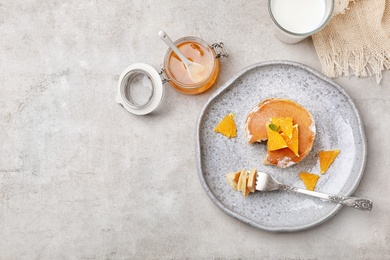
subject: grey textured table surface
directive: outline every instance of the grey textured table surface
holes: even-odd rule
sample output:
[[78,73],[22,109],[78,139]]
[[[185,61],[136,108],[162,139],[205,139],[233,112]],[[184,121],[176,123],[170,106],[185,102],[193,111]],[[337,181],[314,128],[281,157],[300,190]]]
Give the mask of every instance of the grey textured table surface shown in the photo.
[[[196,168],[194,133],[199,112],[211,94],[238,71],[257,62],[273,60],[288,60],[300,62],[320,71],[321,66],[310,38],[296,45],[286,45],[278,41],[273,34],[265,0],[249,1],[99,1],[16,1],[0,1],[0,259],[183,259],[236,259],[390,259],[390,181],[388,153],[390,149],[389,129],[390,125],[390,73],[385,71],[381,86],[376,85],[375,78],[340,78],[336,80],[354,100],[363,118],[368,142],[368,160],[364,176],[354,195],[372,199],[375,203],[371,214],[345,207],[333,218],[317,227],[299,233],[272,233],[256,229],[226,215],[213,204],[199,184]],[[174,39],[189,35],[199,36],[208,42],[224,41],[231,56],[221,62],[220,76],[214,87],[204,94],[193,96],[182,95],[167,85],[163,103],[154,114],[146,116],[134,116],[115,103],[117,81],[122,70],[130,64],[142,61],[160,69],[167,48],[156,34],[162,28]]]

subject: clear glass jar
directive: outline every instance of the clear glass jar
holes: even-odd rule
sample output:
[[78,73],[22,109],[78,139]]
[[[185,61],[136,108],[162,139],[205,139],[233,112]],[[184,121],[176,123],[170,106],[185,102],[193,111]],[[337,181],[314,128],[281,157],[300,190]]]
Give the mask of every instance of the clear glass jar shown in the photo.
[[170,85],[180,92],[187,94],[198,94],[204,92],[212,86],[216,80],[219,72],[219,58],[228,57],[228,55],[224,48],[223,43],[214,44],[210,46],[204,41],[198,38],[189,36],[181,38],[174,42],[174,43],[183,54],[190,60],[204,66],[207,71],[204,75],[204,78],[199,82],[194,83],[184,65],[174,52],[170,49],[167,50],[164,60],[163,70]]

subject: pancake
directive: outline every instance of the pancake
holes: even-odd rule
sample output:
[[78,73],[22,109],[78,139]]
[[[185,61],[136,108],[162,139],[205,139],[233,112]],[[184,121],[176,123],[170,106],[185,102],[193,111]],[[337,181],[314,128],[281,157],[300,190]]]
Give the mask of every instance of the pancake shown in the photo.
[[244,126],[245,130],[245,137],[249,144],[265,141],[268,139],[266,124],[270,123],[271,118],[278,117],[293,117],[293,123],[298,125],[299,133],[298,138],[299,142],[298,149],[298,156],[288,148],[284,148],[273,151],[267,151],[267,155],[264,161],[265,164],[271,164],[281,168],[285,168],[301,161],[310,151],[314,142],[316,129],[314,120],[311,114],[303,107],[297,103],[291,100],[270,98],[265,100],[260,103],[247,115]]

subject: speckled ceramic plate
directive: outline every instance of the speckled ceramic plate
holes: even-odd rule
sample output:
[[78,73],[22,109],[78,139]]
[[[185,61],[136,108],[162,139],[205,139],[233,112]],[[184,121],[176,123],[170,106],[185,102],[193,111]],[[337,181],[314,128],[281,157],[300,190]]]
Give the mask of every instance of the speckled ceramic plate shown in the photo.
[[[345,91],[333,81],[312,69],[301,64],[284,61],[271,62],[256,64],[245,69],[236,75],[214,93],[206,104],[199,116],[196,137],[198,174],[202,185],[211,200],[224,212],[241,221],[258,228],[270,231],[297,231],[307,229],[324,222],[337,213],[341,205],[291,192],[281,191],[264,193],[256,192],[244,198],[241,193],[233,190],[229,185],[225,177],[226,173],[255,167],[260,171],[268,172],[282,182],[289,185],[305,188],[298,175],[300,171],[308,171],[319,175],[319,161],[318,154],[319,150],[340,149],[340,153],[326,174],[322,175],[317,184],[316,191],[350,196],[357,187],[363,174],[366,160],[366,147],[363,125],[354,103]],[[250,110],[263,100],[271,97],[289,99],[297,102],[311,112],[316,123],[316,137],[311,152],[301,162],[286,169],[280,169],[273,166],[263,165],[262,162],[266,155],[266,143],[247,144],[244,132],[244,121]],[[237,137],[230,139],[213,131],[214,128],[223,117],[232,111],[236,116]]]

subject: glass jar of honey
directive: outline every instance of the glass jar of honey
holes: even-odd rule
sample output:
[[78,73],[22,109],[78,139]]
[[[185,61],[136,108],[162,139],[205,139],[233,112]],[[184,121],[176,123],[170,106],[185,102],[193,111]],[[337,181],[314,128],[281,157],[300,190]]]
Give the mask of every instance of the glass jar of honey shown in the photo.
[[210,47],[207,43],[200,39],[195,37],[184,37],[174,42],[174,43],[183,54],[191,61],[204,67],[204,70],[201,76],[201,80],[195,82],[186,68],[184,64],[176,54],[170,49],[167,50],[164,61],[164,68],[163,70],[170,85],[180,92],[187,94],[198,94],[204,92],[212,86],[217,78],[219,70],[219,58],[228,57],[228,55],[224,48],[223,43],[214,44]]
[[211,87],[216,81],[219,71],[219,62],[220,58],[229,57],[222,42],[209,45],[204,41],[196,37],[183,37],[174,42],[175,45],[189,60],[202,66],[202,70],[195,80],[179,57],[169,48],[166,52],[162,69],[158,72],[150,65],[141,63],[133,64],[126,68],[120,76],[118,83],[118,93],[115,100],[131,113],[138,115],[144,115],[150,113],[156,109],[163,97],[164,89],[164,84],[169,84],[179,92],[192,95],[202,93]]

